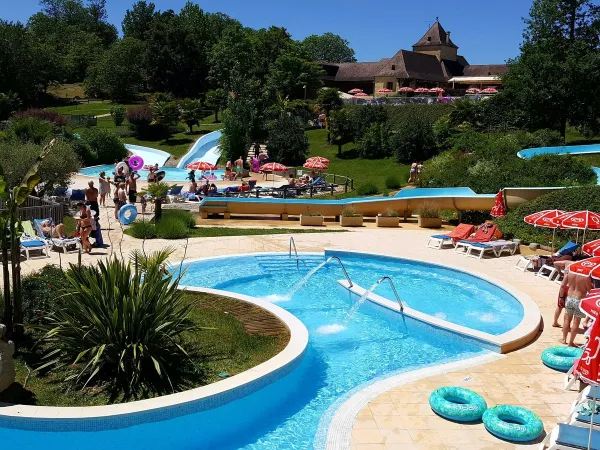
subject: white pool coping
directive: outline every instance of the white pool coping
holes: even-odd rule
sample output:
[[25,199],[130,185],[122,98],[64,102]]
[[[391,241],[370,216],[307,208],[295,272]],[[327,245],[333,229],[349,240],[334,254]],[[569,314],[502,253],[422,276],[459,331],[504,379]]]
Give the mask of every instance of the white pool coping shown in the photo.
[[437,365],[395,375],[374,383],[355,393],[338,408],[329,423],[324,450],[339,450],[351,448],[351,438],[353,425],[357,415],[372,400],[391,389],[422,379],[468,368],[492,362],[506,357],[492,352],[464,360]]
[[[497,348],[500,353],[506,353],[522,346],[534,339],[538,332],[541,324],[541,313],[538,306],[531,297],[502,281],[485,274],[475,271],[458,269],[449,265],[431,262],[424,259],[391,257],[386,258],[401,260],[414,261],[428,265],[436,266],[473,276],[488,282],[509,293],[523,306],[523,318],[517,326],[500,335],[494,335],[453,323],[421,312],[404,305],[404,314],[422,322],[460,334]],[[400,312],[399,303],[372,293],[366,299],[394,311]],[[365,288],[354,283],[351,289],[347,280],[340,280],[339,284],[354,294],[360,296],[366,292]],[[325,249],[325,255],[332,254],[336,255],[345,253],[356,254],[373,255],[372,253],[335,249]],[[386,276],[383,272],[380,276]]]
[[[229,393],[258,381],[277,371],[293,364],[303,356],[308,344],[308,331],[304,324],[293,315],[277,305],[258,298],[215,289],[181,286],[186,291],[218,295],[243,301],[260,307],[270,312],[283,322],[290,331],[290,340],[285,348],[279,353],[270,359],[250,369],[226,379],[204,386],[182,392],[166,395],[150,399],[126,403],[102,406],[78,407],[56,407],[21,405],[15,405],[0,403],[0,427],[4,418],[14,418],[33,421],[40,421],[46,419],[95,419],[151,412],[175,406],[179,406],[217,397]],[[241,398],[251,393],[243,390],[237,398]]]

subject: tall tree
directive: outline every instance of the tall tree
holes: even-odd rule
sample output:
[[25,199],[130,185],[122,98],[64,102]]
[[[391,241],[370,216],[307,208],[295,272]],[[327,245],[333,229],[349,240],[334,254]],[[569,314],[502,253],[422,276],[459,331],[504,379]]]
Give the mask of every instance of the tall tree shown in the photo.
[[126,11],[125,16],[122,22],[123,37],[132,37],[140,40],[144,40],[146,30],[150,28],[157,15],[155,4],[151,2],[141,1],[137,1],[132,7]]
[[600,35],[600,6],[594,4],[589,0],[535,0],[531,8],[529,17],[525,21],[524,41],[521,46],[521,55],[516,59],[509,62],[509,70],[503,78],[505,95],[514,101],[517,108],[523,112],[530,127],[558,129],[565,136],[567,123],[577,126],[591,134],[599,131],[600,104],[596,100],[600,95],[600,51],[599,47]]
[[302,45],[313,61],[324,61],[341,63],[342,62],[356,62],[354,50],[349,46],[349,42],[338,35],[328,32],[322,35],[313,35],[309,36],[302,41]]

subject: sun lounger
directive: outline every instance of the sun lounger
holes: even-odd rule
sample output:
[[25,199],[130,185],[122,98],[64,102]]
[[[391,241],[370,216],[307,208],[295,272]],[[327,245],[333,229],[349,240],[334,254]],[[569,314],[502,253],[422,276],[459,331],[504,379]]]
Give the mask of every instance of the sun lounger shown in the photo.
[[501,256],[502,253],[506,252],[512,255],[517,251],[518,244],[514,242],[505,240],[497,240],[495,241],[491,241],[487,243],[482,243],[474,242],[466,246],[466,250],[463,254],[467,256],[482,259],[486,252],[492,252],[497,257]]
[[81,242],[79,238],[49,238],[43,235],[41,231],[41,226],[44,221],[48,220],[52,221],[52,219],[36,219],[33,221],[33,225],[36,231],[37,237],[41,240],[47,243],[49,247],[55,246],[60,249],[65,253],[69,253],[69,249],[71,248],[71,251],[78,251],[81,246]]
[[[529,257],[523,256],[516,262],[515,268],[524,272],[530,268],[535,270],[536,259],[539,259],[539,256],[535,255],[533,257]],[[571,241],[566,244],[553,255],[556,256],[563,256],[569,254],[573,254],[579,248],[579,244]]]
[[34,239],[26,237],[21,237],[20,247],[20,251],[25,254],[26,259],[28,260],[32,258],[30,252],[35,251],[41,252],[40,258],[50,257],[49,252],[49,248],[48,244],[44,241],[38,239]]
[[[539,449],[542,450],[546,448],[549,450],[584,450],[588,448],[589,428],[585,428],[566,424],[560,424],[552,430],[541,443]],[[600,449],[600,431],[593,430],[592,433],[592,438],[591,449]]]
[[167,192],[167,198],[170,203],[181,202],[185,202],[186,198],[182,195],[183,186],[175,186]]
[[488,226],[480,226],[477,230],[474,236],[471,238],[459,241],[455,246],[455,252],[463,252],[467,253],[470,245],[474,243],[487,243],[491,241],[498,230],[497,225],[492,225]]
[[447,234],[440,235],[440,234],[430,236],[429,241],[428,239],[427,247],[437,249],[442,249],[443,246],[450,244],[454,246],[458,241],[467,239],[470,235],[474,232],[475,228],[473,225],[465,224],[459,224],[453,231]]

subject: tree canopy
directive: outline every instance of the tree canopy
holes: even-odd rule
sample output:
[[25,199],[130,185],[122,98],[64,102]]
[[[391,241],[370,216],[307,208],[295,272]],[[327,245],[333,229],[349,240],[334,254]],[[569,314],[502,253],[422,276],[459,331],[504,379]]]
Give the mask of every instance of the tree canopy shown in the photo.
[[356,62],[354,50],[349,46],[349,42],[338,35],[328,32],[321,35],[313,35],[309,36],[302,41],[302,45],[306,52],[309,54],[313,61],[324,61],[340,63],[345,62]]

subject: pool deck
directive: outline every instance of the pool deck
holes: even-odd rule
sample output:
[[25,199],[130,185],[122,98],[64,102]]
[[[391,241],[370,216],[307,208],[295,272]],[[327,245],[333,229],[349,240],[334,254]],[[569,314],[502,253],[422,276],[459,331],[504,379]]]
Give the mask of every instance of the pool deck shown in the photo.
[[[426,248],[427,238],[435,232],[420,229],[413,223],[401,223],[401,229],[377,229],[369,222],[367,226],[344,233],[308,234],[294,235],[298,252],[321,252],[326,248],[348,249],[416,259],[449,265],[495,278],[530,296],[540,309],[545,327],[531,344],[490,363],[424,378],[393,388],[371,400],[357,415],[352,428],[350,448],[354,450],[469,449],[486,449],[536,448],[540,444],[517,445],[501,441],[487,432],[482,424],[464,425],[450,422],[435,415],[428,406],[428,396],[433,389],[446,385],[460,385],[473,389],[483,395],[489,406],[505,403],[524,406],[532,410],[542,418],[547,432],[558,422],[566,419],[576,393],[562,391],[563,374],[546,367],[540,362],[540,354],[544,348],[558,344],[561,331],[551,326],[558,288],[556,284],[513,269],[519,255],[480,260],[459,255],[450,249],[436,250]],[[288,252],[290,235],[190,238],[185,258],[195,258],[255,252]],[[127,257],[129,251],[141,247],[141,241],[122,235],[120,227],[112,222],[111,231],[103,230],[104,241],[113,244],[111,248],[94,251],[91,256],[83,255],[83,262],[90,262],[117,253]],[[199,222],[204,225],[293,228],[299,226],[298,221],[262,220],[241,221],[233,220],[211,220]],[[171,260],[180,260],[184,255],[185,240],[176,241],[153,240],[145,242],[145,251],[157,250],[171,244],[177,248]],[[23,262],[23,271],[28,272],[39,269],[48,263],[59,264],[59,254],[53,251],[51,258],[36,259]],[[63,265],[77,262],[77,254],[60,255]],[[103,225],[111,216],[112,208],[102,209]],[[327,227],[338,228],[332,221]]]

